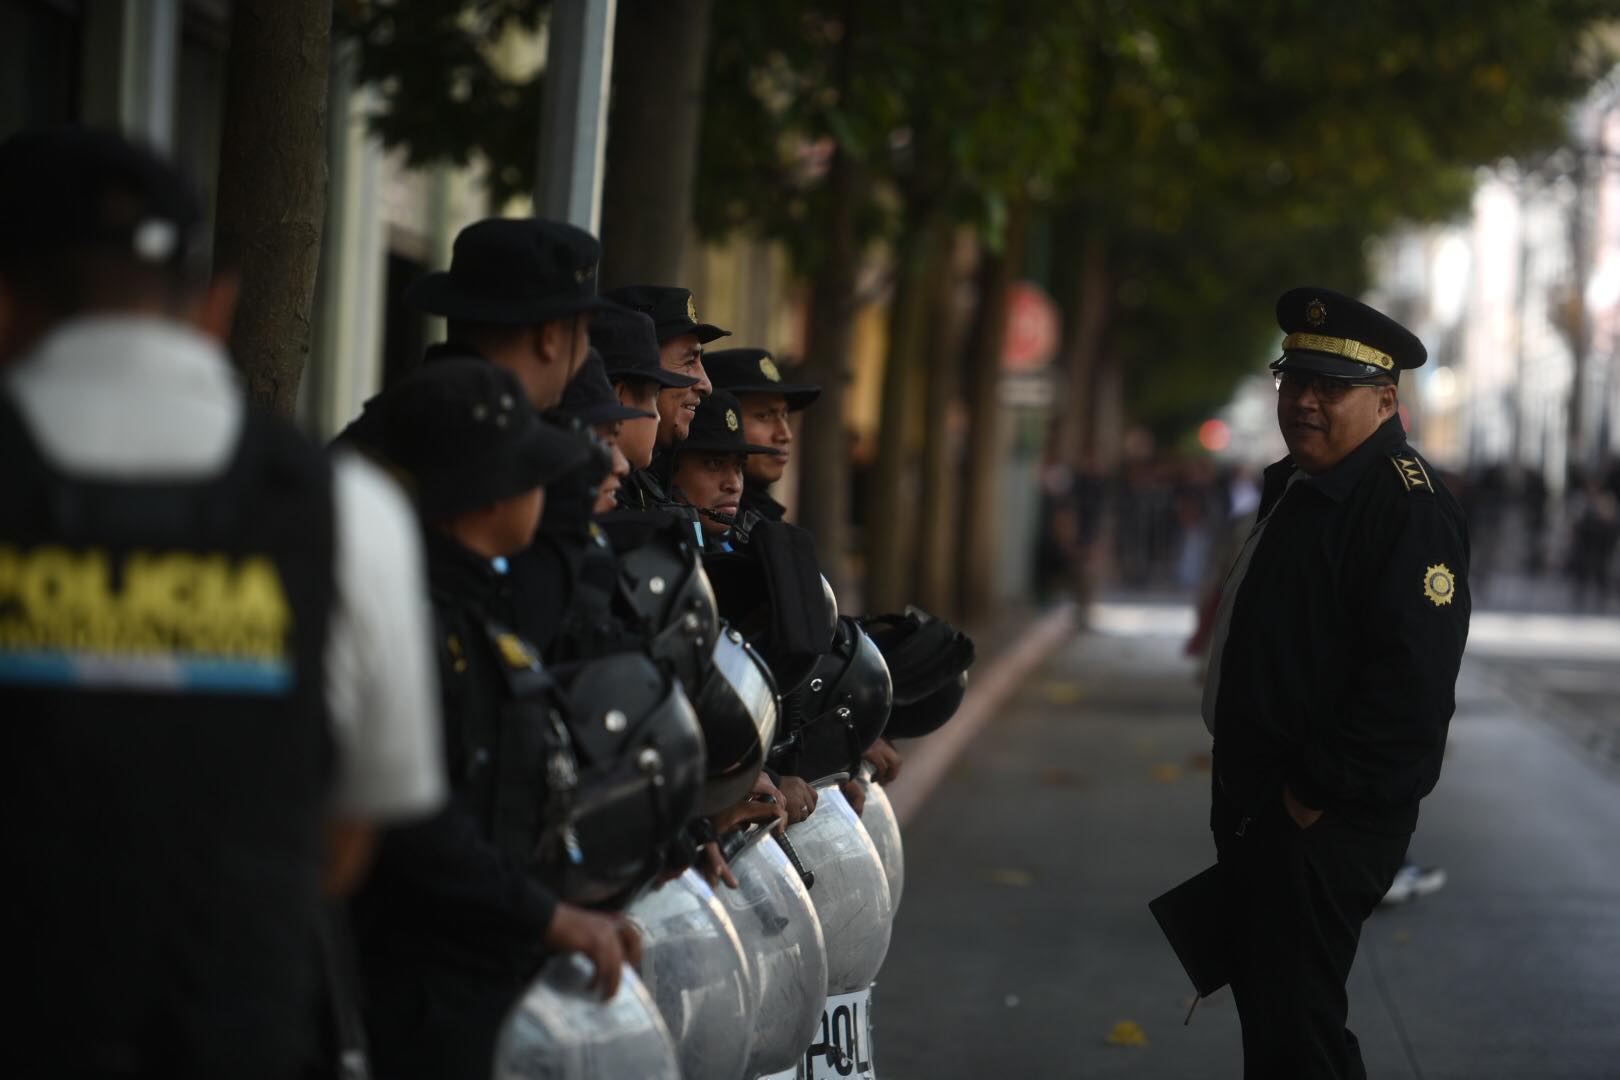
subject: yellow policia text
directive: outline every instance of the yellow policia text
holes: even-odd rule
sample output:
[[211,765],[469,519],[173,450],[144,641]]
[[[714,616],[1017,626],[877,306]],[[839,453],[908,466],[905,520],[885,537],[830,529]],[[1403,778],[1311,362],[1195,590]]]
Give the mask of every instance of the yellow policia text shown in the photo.
[[44,650],[112,656],[186,654],[236,660],[280,660],[285,658],[291,615],[276,565],[263,554],[236,558],[222,553],[133,551],[115,568],[106,550],[45,546],[24,550],[0,544],[0,650]]

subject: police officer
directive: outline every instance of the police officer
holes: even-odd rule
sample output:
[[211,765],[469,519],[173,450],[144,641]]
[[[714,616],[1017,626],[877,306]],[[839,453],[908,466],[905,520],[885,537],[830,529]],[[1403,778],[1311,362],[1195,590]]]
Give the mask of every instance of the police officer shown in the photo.
[[772,354],[763,348],[734,348],[707,353],[703,360],[714,387],[732,392],[740,402],[744,433],[749,442],[773,447],[777,454],[749,456],[745,473],[742,509],[769,521],[782,521],[787,509],[769,495],[769,488],[782,478],[790,462],[795,437],[790,414],[803,410],[820,398],[819,386],[785,382]]
[[0,850],[13,872],[0,900],[14,985],[0,1048],[0,1074],[11,1076],[290,1077],[321,1069],[320,895],[341,896],[358,880],[373,823],[431,811],[443,796],[418,542],[409,510],[386,477],[353,457],[329,463],[289,427],[247,410],[223,347],[236,292],[229,277],[209,278],[206,219],[197,192],[162,159],[107,132],[61,129],[19,134],[0,146],[0,448],[0,711],[7,717]]
[[1307,287],[1287,291],[1276,304],[1284,351],[1272,366],[1278,386],[1277,416],[1289,455],[1267,469],[1258,520],[1225,584],[1217,615],[1202,712],[1215,737],[1212,829],[1232,893],[1233,986],[1242,1026],[1246,1077],[1364,1077],[1357,1039],[1348,1030],[1346,984],[1361,926],[1400,868],[1422,799],[1438,778],[1469,617],[1468,542],[1462,511],[1424,458],[1408,444],[1399,414],[1398,375],[1425,362],[1425,348],[1411,332],[1371,307],[1325,288]]
[[775,448],[748,442],[742,429],[741,406],[736,397],[725,391],[713,391],[695,411],[687,436],[672,449],[670,480],[674,498],[698,511],[706,551],[726,552],[733,550],[732,539],[741,506],[744,471],[750,459],[757,456],[776,456]]
[[660,416],[657,444],[659,450],[666,451],[674,444],[685,438],[698,405],[714,389],[703,366],[703,346],[731,332],[699,320],[692,291],[674,286],[636,285],[609,290],[605,296],[619,304],[647,315],[653,322],[660,352],[661,366],[667,371],[697,380],[687,387],[670,387],[660,392],[658,410]]
[[548,812],[548,777],[558,768],[566,775],[566,739],[551,719],[557,707],[534,647],[513,631],[514,614],[498,562],[529,547],[544,507],[544,485],[582,464],[591,451],[579,438],[539,420],[512,373],[472,356],[427,364],[389,390],[382,434],[385,453],[411,478],[424,524],[439,654],[452,802],[433,819],[389,833],[381,846],[373,876],[355,902],[355,924],[368,994],[367,1019],[378,1077],[484,1077],[490,1075],[494,1039],[501,1020],[550,952],[582,952],[594,963],[597,987],[611,997],[625,956],[635,957],[637,938],[624,920],[561,903],[537,879],[534,862],[545,830],[559,824]]
[[[650,419],[627,420],[621,427],[619,444],[633,470],[643,473],[650,467],[658,443],[663,391],[687,391],[698,386],[698,378],[664,369],[653,323],[648,315],[627,308],[602,312],[591,325],[591,344],[602,356],[604,368],[621,405],[649,414]],[[668,499],[657,482],[640,478],[634,487],[626,488],[621,502],[636,509],[644,509]]]

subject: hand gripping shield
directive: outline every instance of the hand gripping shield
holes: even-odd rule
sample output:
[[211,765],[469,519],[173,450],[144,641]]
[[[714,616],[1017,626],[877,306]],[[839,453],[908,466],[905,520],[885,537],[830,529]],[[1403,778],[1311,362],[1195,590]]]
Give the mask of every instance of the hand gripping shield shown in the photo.
[[624,966],[618,991],[611,1001],[603,1003],[589,985],[593,974],[589,961],[576,954],[550,959],[505,1021],[497,1037],[493,1073],[496,1080],[591,1080],[598,1077],[634,1077],[647,1080],[680,1080],[681,1075],[672,1038],[644,985],[630,966]]
[[[705,881],[690,869],[678,878],[640,896],[625,912],[643,932],[642,978],[674,1040],[683,1077],[741,1077],[749,1054],[757,1002],[742,942],[726,910]],[[634,1075],[629,1073],[601,1073],[605,1076]]]
[[563,695],[578,774],[569,804],[567,829],[540,849],[540,876],[567,902],[584,905],[606,904],[654,876],[662,865],[662,847],[677,835],[695,811],[704,779],[704,739],[695,713],[677,681],[646,657],[636,653],[619,653],[585,663],[569,678]]

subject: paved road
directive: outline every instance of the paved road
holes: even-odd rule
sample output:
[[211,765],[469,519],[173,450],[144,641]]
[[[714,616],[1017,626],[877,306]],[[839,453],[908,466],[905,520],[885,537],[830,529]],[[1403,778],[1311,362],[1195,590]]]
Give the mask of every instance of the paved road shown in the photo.
[[[1122,604],[1101,608],[1093,631],[1076,639],[1022,690],[963,756],[905,833],[908,883],[874,1006],[878,1075],[884,1080],[1004,1080],[1053,1077],[1239,1077],[1238,1018],[1225,991],[1201,1005],[1189,1028],[1181,1025],[1191,991],[1145,907],[1147,899],[1213,861],[1207,826],[1208,740],[1197,718],[1198,690],[1178,650],[1189,616],[1174,607]],[[1620,764],[1620,619],[1589,623],[1544,615],[1538,624],[1486,621],[1463,672],[1445,772],[1418,825],[1413,854],[1447,867],[1451,884],[1433,898],[1373,916],[1351,979],[1352,1019],[1373,1077],[1566,1080],[1620,1078]],[[1128,1022],[1143,1034],[1146,1045],[1111,1045]]]

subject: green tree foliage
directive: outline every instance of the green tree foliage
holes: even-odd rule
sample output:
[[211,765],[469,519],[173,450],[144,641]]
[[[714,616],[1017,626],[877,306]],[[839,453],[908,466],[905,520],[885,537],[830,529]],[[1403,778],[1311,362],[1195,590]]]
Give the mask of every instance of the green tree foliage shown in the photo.
[[544,72],[507,70],[497,61],[496,46],[509,28],[535,30],[549,5],[548,0],[339,0],[334,17],[338,33],[360,43],[358,82],[373,85],[381,96],[383,106],[371,118],[372,129],[389,147],[402,149],[410,166],[450,163],[463,166],[479,154],[489,163],[488,190],[495,205],[534,189]]

